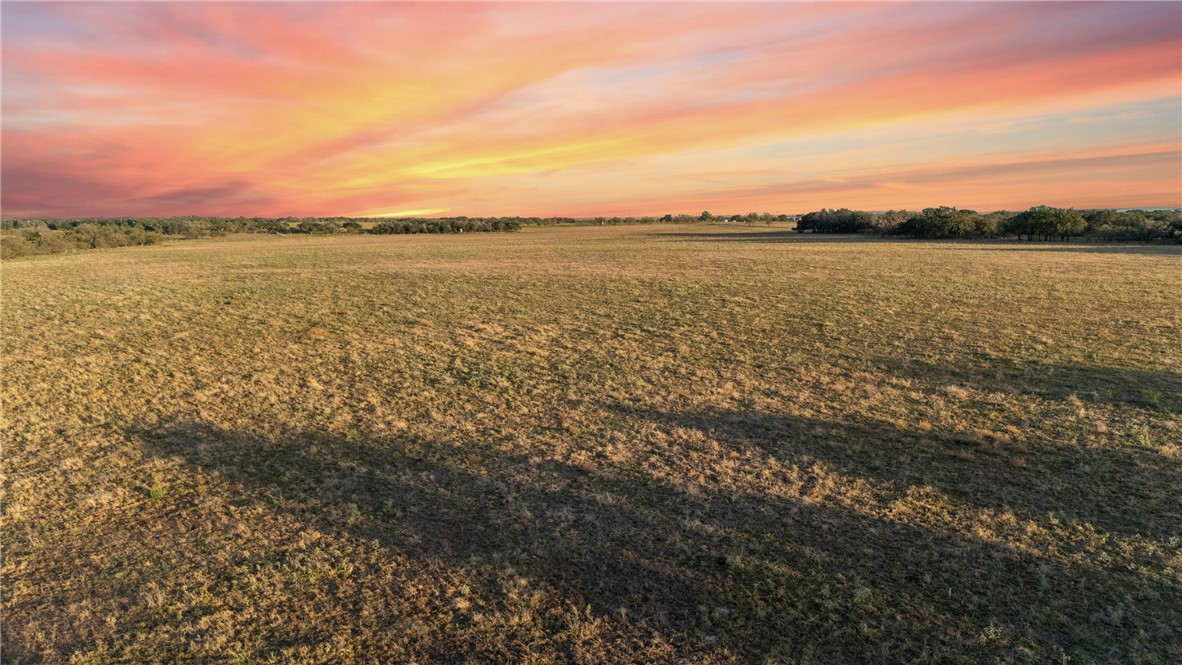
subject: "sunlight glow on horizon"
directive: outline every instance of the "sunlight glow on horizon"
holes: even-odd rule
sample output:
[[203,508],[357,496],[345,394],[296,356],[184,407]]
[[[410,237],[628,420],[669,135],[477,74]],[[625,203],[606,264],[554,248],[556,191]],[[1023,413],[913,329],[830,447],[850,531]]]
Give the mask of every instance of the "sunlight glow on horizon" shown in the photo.
[[3,3],[2,211],[4,216],[177,215],[275,216],[558,215],[577,217],[687,213],[803,212],[825,206],[884,210],[951,204],[980,210],[1021,209],[1037,204],[1083,207],[1182,207],[1182,5],[1174,3],[606,4],[184,3]]
[[407,210],[391,212],[369,212],[358,215],[359,217],[382,218],[413,217],[421,217],[440,214],[448,211],[448,208],[434,208],[432,209],[427,209]]

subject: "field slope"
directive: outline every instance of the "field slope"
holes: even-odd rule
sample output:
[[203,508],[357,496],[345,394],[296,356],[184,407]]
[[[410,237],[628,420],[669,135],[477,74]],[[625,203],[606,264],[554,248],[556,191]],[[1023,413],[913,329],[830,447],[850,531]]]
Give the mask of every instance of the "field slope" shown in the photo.
[[775,228],[704,226],[530,228],[518,234],[388,237],[238,237],[11,261],[3,265],[3,654],[10,662],[609,662],[1180,662],[1182,640],[1182,247],[906,242],[796,236]]

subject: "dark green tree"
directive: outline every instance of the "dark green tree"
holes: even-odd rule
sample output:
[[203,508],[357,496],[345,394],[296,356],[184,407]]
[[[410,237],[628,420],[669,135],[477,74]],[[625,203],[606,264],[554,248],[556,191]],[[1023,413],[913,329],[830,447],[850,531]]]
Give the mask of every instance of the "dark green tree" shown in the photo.
[[1004,231],[1009,234],[1032,239],[1039,238],[1046,240],[1057,238],[1064,240],[1080,235],[1087,229],[1087,222],[1079,212],[1072,209],[1064,209],[1047,206],[1035,206],[1010,218],[1005,225]]

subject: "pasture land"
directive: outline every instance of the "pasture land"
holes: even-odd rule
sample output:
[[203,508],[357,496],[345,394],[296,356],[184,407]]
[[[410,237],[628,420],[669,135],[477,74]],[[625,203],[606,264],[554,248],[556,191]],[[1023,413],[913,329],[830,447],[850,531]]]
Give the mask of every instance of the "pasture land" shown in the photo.
[[8,261],[3,265],[3,653],[11,662],[690,662],[1177,663],[1182,651],[1182,247],[910,242],[805,236],[760,227],[654,226],[525,229],[522,233],[374,237],[240,237]]

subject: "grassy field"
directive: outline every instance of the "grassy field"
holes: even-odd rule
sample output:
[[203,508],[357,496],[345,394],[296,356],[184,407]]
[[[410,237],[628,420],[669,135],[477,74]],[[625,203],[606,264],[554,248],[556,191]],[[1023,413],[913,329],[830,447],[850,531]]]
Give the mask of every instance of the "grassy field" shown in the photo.
[[1182,247],[910,242],[798,236],[766,227],[653,226],[531,229],[516,234],[368,237],[239,237],[9,261],[3,265],[3,654],[6,662],[401,662],[1178,663],[1182,646]]

